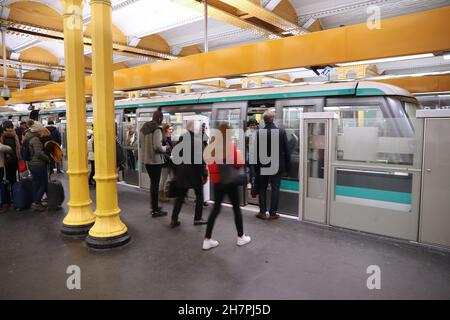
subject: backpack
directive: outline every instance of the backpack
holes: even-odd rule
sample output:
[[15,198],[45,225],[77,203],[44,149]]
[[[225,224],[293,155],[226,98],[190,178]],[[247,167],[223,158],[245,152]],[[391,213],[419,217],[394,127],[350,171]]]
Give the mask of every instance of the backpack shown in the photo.
[[29,140],[27,138],[23,143],[21,147],[21,156],[22,160],[27,161],[31,161],[31,153],[29,144]]
[[16,141],[14,137],[5,137],[3,143],[4,144],[8,146],[12,149],[12,152],[9,152],[5,154],[5,160],[7,164],[9,164],[17,161],[16,146]]
[[61,148],[57,142],[52,140],[51,140],[44,142],[44,149],[49,151],[48,153],[54,162],[58,162],[62,160],[63,158],[63,153]]

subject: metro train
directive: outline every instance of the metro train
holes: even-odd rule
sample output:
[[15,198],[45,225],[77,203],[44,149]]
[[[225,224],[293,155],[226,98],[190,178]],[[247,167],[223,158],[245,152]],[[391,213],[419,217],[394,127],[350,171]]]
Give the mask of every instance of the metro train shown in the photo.
[[[233,128],[245,129],[247,121],[251,118],[261,121],[264,110],[271,109],[276,112],[276,124],[286,130],[291,152],[291,166],[289,171],[282,179],[279,212],[306,221],[338,226],[407,239],[416,239],[419,217],[419,208],[423,130],[421,122],[416,120],[416,110],[421,108],[420,103],[409,92],[391,85],[375,82],[340,82],[338,83],[310,84],[205,93],[195,93],[172,96],[143,99],[115,101],[117,133],[128,159],[122,177],[125,183],[149,189],[149,181],[145,168],[139,163],[138,132],[143,123],[150,120],[153,112],[160,107],[164,115],[164,122],[173,123],[175,140],[183,132],[185,117],[195,115],[210,128],[216,128],[221,122],[226,122]],[[65,110],[41,110],[39,119],[44,123],[51,119],[58,123],[65,143]],[[242,205],[257,204],[257,199],[251,197],[248,189],[242,188]],[[29,114],[17,113],[8,116],[14,121],[24,120]],[[87,126],[93,122],[92,106],[87,105]]]

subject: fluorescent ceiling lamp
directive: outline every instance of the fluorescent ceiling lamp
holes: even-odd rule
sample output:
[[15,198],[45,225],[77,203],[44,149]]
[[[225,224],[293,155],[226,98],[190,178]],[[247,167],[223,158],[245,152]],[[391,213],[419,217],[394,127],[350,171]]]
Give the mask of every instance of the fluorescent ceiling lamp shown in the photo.
[[180,84],[183,85],[190,84],[201,83],[206,82],[219,81],[223,81],[227,79],[225,78],[208,78],[208,79],[192,80],[194,81],[180,82],[176,84]]
[[302,68],[297,68],[287,69],[277,70],[262,72],[250,74],[243,74],[243,76],[258,76],[269,75],[285,73],[298,72],[304,71],[308,71],[309,69],[301,67]]
[[434,57],[433,53],[429,53],[425,54],[412,55],[396,57],[378,59],[366,60],[353,62],[343,63],[337,63],[336,65],[340,67],[351,66],[355,65],[368,64],[373,64],[387,62],[401,61],[415,59]]
[[[450,71],[436,71],[434,72],[414,73],[408,74],[404,74],[386,75],[378,76],[365,78],[365,80],[371,80],[390,79],[399,78],[414,77],[418,77],[436,75],[441,75],[450,74]],[[361,80],[363,79],[359,79],[357,80]]]
[[418,96],[437,95],[446,94],[444,95],[450,94],[450,92],[446,91],[442,91],[444,92],[427,92],[419,93],[415,93],[412,95]]
[[450,60],[450,53],[447,53],[443,55],[443,58],[447,60]]
[[20,53],[18,52],[11,52],[10,55],[10,59],[13,60],[19,60],[20,56]]

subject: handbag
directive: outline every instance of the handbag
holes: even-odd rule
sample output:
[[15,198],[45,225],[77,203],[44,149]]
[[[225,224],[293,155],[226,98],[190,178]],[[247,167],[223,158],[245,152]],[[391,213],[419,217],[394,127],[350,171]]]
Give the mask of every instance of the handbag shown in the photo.
[[27,169],[26,162],[22,160],[20,162],[19,160],[18,167],[19,173],[22,173],[26,171]]
[[246,185],[247,183],[247,174],[246,174],[244,166],[237,168],[234,165],[230,164],[222,164],[218,165],[219,169],[220,181],[221,184],[232,185],[240,186],[241,185]]

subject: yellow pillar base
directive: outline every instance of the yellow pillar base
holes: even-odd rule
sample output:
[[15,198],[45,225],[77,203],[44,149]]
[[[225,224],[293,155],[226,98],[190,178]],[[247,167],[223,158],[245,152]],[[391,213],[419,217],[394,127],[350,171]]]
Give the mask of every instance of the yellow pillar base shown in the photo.
[[88,183],[88,171],[86,170],[75,172],[68,170],[71,198],[68,203],[69,210],[63,221],[63,225],[61,231],[64,235],[79,236],[86,235],[95,222],[95,218],[91,206],[92,202],[89,197]]
[[129,242],[131,238],[127,231],[128,230],[125,224],[121,220],[119,216],[120,209],[118,212],[111,213],[109,214],[101,213],[100,212],[101,216],[97,216],[94,226],[89,230],[89,234],[86,239],[86,243],[88,247],[96,249],[106,249],[118,247],[124,245]]

